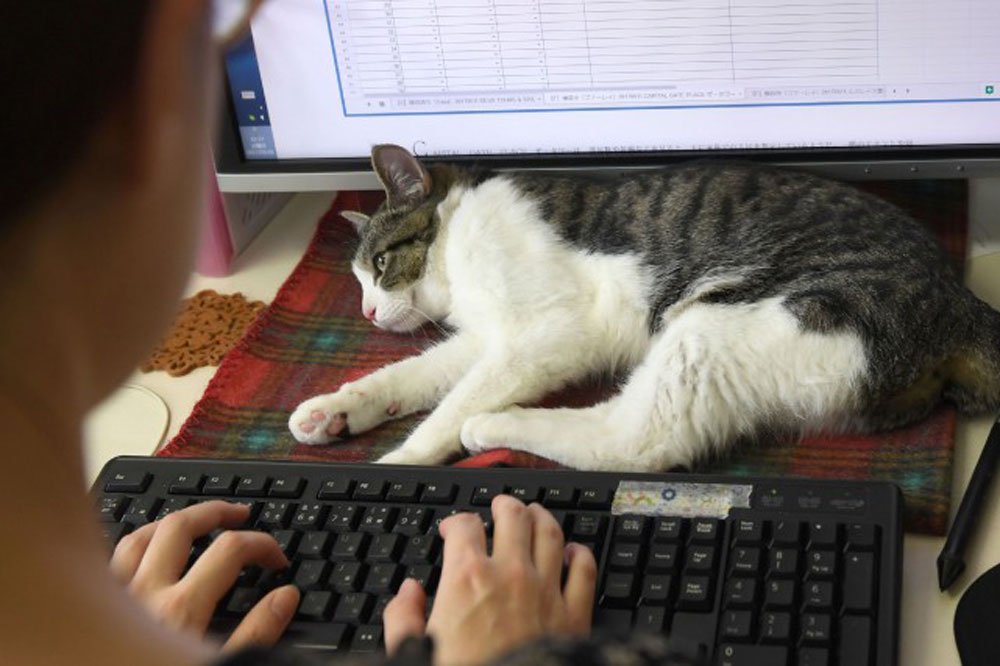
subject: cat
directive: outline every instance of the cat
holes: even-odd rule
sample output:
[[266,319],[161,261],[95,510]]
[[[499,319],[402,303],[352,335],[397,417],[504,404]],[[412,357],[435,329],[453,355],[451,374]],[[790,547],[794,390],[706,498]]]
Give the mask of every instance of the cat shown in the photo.
[[[695,162],[622,177],[485,172],[447,164],[425,165],[400,146],[380,145],[372,150],[372,164],[386,191],[386,202],[371,216],[346,212],[361,238],[351,267],[363,289],[362,312],[378,328],[409,332],[431,320],[452,326],[454,334],[422,353],[301,403],[288,422],[298,442],[320,445],[415,412],[433,410],[401,445],[378,462],[434,465],[468,452],[507,447],[536,454],[570,467],[589,470],[658,471],[691,464],[746,437],[817,432],[874,432],[915,422],[945,399],[967,414],[1000,407],[1000,315],[964,288],[941,248],[922,226],[888,203],[839,182],[759,164]],[[617,396],[588,408],[541,409],[520,407],[590,375],[630,373]]]

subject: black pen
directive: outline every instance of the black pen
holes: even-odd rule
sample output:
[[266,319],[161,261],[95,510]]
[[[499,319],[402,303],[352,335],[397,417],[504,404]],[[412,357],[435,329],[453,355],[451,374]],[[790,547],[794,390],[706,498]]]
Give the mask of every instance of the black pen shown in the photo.
[[994,423],[990,431],[950,529],[943,549],[937,560],[939,586],[942,591],[946,590],[965,569],[964,552],[968,540],[976,526],[983,500],[988,491],[1000,458],[1000,417]]

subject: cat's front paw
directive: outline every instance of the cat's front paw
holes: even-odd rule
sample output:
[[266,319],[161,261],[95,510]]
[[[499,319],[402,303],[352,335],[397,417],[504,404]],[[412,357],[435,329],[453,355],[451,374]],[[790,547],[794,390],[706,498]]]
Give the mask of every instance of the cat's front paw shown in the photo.
[[408,450],[404,447],[401,447],[374,461],[379,464],[418,465],[432,465],[438,462],[434,457]]
[[511,447],[510,435],[513,429],[513,419],[509,414],[503,412],[499,413],[485,413],[476,415],[469,418],[464,422],[460,436],[461,442],[465,449],[471,453],[479,453],[494,449]]
[[328,443],[332,441],[369,430],[395,415],[399,409],[398,404],[386,400],[375,391],[359,389],[351,385],[346,385],[334,393],[316,396],[301,403],[289,418],[289,429],[298,442],[312,445]]

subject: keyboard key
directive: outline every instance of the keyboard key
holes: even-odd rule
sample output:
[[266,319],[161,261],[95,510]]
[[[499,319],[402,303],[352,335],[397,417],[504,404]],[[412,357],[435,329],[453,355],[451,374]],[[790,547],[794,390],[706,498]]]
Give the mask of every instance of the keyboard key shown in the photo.
[[689,540],[693,543],[716,543],[720,532],[720,521],[715,519],[703,519],[692,519]]
[[821,648],[802,648],[797,652],[798,659],[797,666],[832,666],[829,650]]
[[354,505],[336,505],[331,507],[326,522],[325,530],[336,532],[350,532],[356,530],[358,524],[360,520],[361,512],[362,508]]
[[693,546],[688,549],[686,557],[684,569],[685,573],[691,573],[702,574],[712,572],[715,564],[715,548],[708,546]]
[[847,549],[851,551],[870,551],[876,549],[878,541],[878,530],[877,526],[869,524],[852,524],[847,526],[846,531]]
[[98,509],[99,517],[102,522],[118,522],[124,514],[130,500],[127,496],[108,496],[101,499]]
[[585,509],[609,509],[611,505],[611,494],[609,490],[596,488],[584,488],[580,490],[579,503],[579,507]]
[[388,533],[379,535],[374,538],[368,550],[366,559],[371,562],[394,562],[398,561],[400,553],[405,544],[406,538],[399,534]]
[[199,494],[201,491],[201,486],[205,476],[198,474],[180,474],[175,476],[168,486],[168,492],[171,494]]
[[787,649],[783,647],[758,645],[725,644],[720,647],[718,666],[787,666],[788,660]]
[[570,531],[570,538],[575,541],[595,541],[600,540],[603,536],[606,518],[595,514],[579,514],[575,515],[571,514]]
[[569,486],[554,486],[547,489],[543,498],[543,505],[549,508],[568,508],[574,506],[576,499],[576,490]]
[[753,547],[735,547],[732,551],[730,557],[730,573],[733,575],[756,576],[760,570],[761,549]]
[[359,624],[367,621],[367,615],[371,608],[373,603],[371,595],[361,592],[346,593],[341,597],[334,614],[334,620],[340,622],[347,622],[353,624]]
[[794,578],[797,574],[798,570],[799,552],[793,549],[775,549],[770,552],[768,578]]
[[634,628],[638,631],[650,631],[658,634],[663,632],[666,628],[667,609],[662,606],[640,606],[635,613],[634,622]]
[[368,534],[361,532],[353,532],[347,533],[339,534],[329,557],[335,561],[357,561],[362,559],[368,542],[370,538]]
[[649,517],[634,515],[623,515],[615,518],[614,537],[617,541],[631,541],[636,542],[643,541],[650,521]]
[[373,480],[369,481],[359,481],[354,489],[353,499],[361,501],[381,501],[384,497],[387,486],[387,482],[380,480]]
[[748,520],[742,519],[734,521],[733,526],[733,543],[743,545],[755,545],[763,542],[763,522],[759,520]]
[[417,535],[409,539],[401,558],[401,563],[409,565],[418,564],[429,564],[434,563],[441,540],[439,537],[432,535]]
[[396,512],[395,507],[383,506],[370,506],[365,510],[358,528],[359,530],[375,534],[387,532],[390,528]]
[[831,609],[833,605],[833,583],[824,581],[807,582],[803,587],[803,608],[812,609],[822,610]]
[[871,621],[868,617],[850,615],[846,615],[840,620],[839,645],[840,664],[855,666],[867,666],[873,663],[871,655],[872,626]]
[[786,643],[790,641],[791,633],[791,614],[782,612],[764,612],[761,617],[760,640],[763,643]]
[[843,607],[845,612],[871,613],[874,607],[875,585],[875,565],[874,554],[869,552],[850,552],[845,555],[844,562],[843,593]]
[[429,523],[431,510],[425,507],[415,506],[411,506],[401,509],[399,515],[393,528],[393,532],[409,536],[414,536],[425,532]]
[[300,534],[293,530],[277,530],[271,534],[286,557],[290,558],[294,556],[300,538]]
[[674,544],[654,544],[649,549],[647,553],[647,561],[646,568],[648,572],[661,573],[674,571],[677,567],[677,562],[678,546]]
[[157,513],[156,518],[158,520],[162,519],[174,512],[179,511],[191,505],[193,500],[189,498],[173,497],[175,498],[169,498],[162,503]]
[[231,594],[225,606],[225,611],[230,614],[242,616],[249,612],[261,598],[261,594],[259,590],[253,587],[236,587]]
[[837,553],[833,551],[810,551],[806,553],[806,577],[808,580],[823,579],[829,579],[835,576],[837,569]]
[[673,518],[659,517],[654,520],[652,538],[656,542],[677,542],[682,538],[684,525],[684,520],[680,518]]
[[725,591],[723,602],[724,607],[729,608],[751,608],[756,604],[757,594],[757,581],[753,579],[743,578],[734,578],[727,581]]
[[303,533],[298,549],[298,556],[302,558],[311,559],[321,559],[326,558],[329,554],[336,535],[323,531],[312,531]]
[[321,587],[326,583],[330,570],[330,563],[324,560],[308,560],[303,562],[297,567],[293,582],[300,590],[308,590]]
[[640,558],[640,544],[620,543],[613,544],[609,553],[609,565],[612,569],[621,570],[631,570],[637,566]]
[[352,561],[342,561],[334,564],[332,571],[328,580],[328,584],[340,593],[352,592],[361,590],[365,567],[363,563]]
[[392,502],[415,502],[419,498],[421,489],[419,483],[415,481],[403,481],[390,483],[386,496],[386,500]]
[[388,595],[377,597],[369,618],[369,623],[375,625],[381,625],[383,621],[383,614],[386,607],[391,601],[393,597]]
[[828,521],[817,521],[809,524],[809,535],[808,548],[812,550],[818,550],[822,549],[835,550],[838,544],[838,532],[836,523]]
[[517,485],[510,488],[509,494],[525,504],[528,504],[539,501],[543,490],[538,485]]
[[253,474],[239,478],[235,493],[237,496],[254,497],[262,497],[266,496],[271,479],[267,476],[263,474]]
[[472,505],[481,506],[490,506],[493,498],[506,492],[506,486],[501,483],[492,483],[475,486],[470,500]]
[[257,520],[258,525],[262,527],[273,527],[284,528],[288,526],[290,517],[294,508],[293,504],[286,501],[267,501],[263,506]]
[[294,648],[326,654],[338,651],[345,647],[351,635],[351,627],[343,623],[319,622],[294,626],[285,633],[284,640]]
[[314,590],[306,592],[303,596],[298,609],[298,616],[300,619],[321,621],[329,620],[331,615],[331,608],[333,607],[334,597],[333,593],[329,591],[321,591]]
[[338,478],[324,481],[321,485],[317,495],[317,499],[324,500],[338,500],[349,499],[353,490],[354,485],[354,481],[346,478]]
[[420,584],[428,595],[434,594],[440,573],[437,567],[429,564],[416,564],[408,567],[405,574],[405,578],[413,578]]
[[296,499],[301,496],[305,486],[305,480],[297,476],[281,476],[273,479],[268,492],[269,496],[283,498]]
[[403,568],[397,564],[391,563],[381,563],[373,565],[366,578],[364,587],[364,591],[377,595],[394,594],[397,590],[402,581],[403,575]]
[[374,653],[382,647],[383,630],[381,625],[363,625],[356,630],[351,646],[351,650],[355,652],[368,653]]
[[752,611],[746,610],[731,610],[723,613],[720,622],[720,632],[724,640],[728,642],[748,642],[752,640],[753,617]]
[[220,496],[233,495],[237,482],[237,476],[230,474],[223,475],[213,475],[206,478],[202,487],[202,494],[216,496]]
[[831,641],[831,616],[824,614],[810,614],[803,614],[800,619],[800,642],[803,644],[825,646]]
[[802,527],[800,521],[788,520],[783,520],[775,523],[772,544],[777,547],[780,546],[800,546],[802,541]]
[[668,601],[671,593],[672,579],[670,575],[647,575],[643,579],[640,597],[640,603],[654,606],[665,605]]
[[764,607],[770,609],[781,609],[790,608],[794,605],[795,597],[795,581],[791,580],[773,580],[766,583],[765,588],[765,594]]
[[685,610],[702,611],[708,611],[712,609],[711,586],[711,579],[703,576],[686,576],[681,579],[677,603],[677,608]]
[[104,488],[105,492],[114,493],[144,493],[152,479],[152,475],[146,472],[139,471],[131,472],[115,472],[106,483]]
[[430,504],[450,504],[454,499],[457,492],[457,488],[456,484],[447,482],[434,482],[426,484],[420,499],[421,503]]
[[600,599],[600,606],[608,608],[631,608],[635,606],[636,597],[635,592],[635,576],[630,573],[610,573],[606,576]]
[[324,505],[312,502],[300,504],[292,521],[292,526],[301,529],[316,529],[323,523],[327,509]]

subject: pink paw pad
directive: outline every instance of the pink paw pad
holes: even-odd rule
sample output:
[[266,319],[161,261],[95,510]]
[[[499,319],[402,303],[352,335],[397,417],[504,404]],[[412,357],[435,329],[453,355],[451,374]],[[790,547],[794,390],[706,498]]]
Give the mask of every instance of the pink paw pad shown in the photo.
[[312,433],[315,429],[315,424],[311,422],[302,422],[299,426],[302,431],[306,433]]
[[388,406],[386,411],[388,415],[393,416],[399,412],[400,408],[400,404],[398,401],[394,401]]
[[315,410],[311,412],[310,419],[311,417],[312,421],[319,422],[325,419],[327,415],[323,411],[319,410]]

